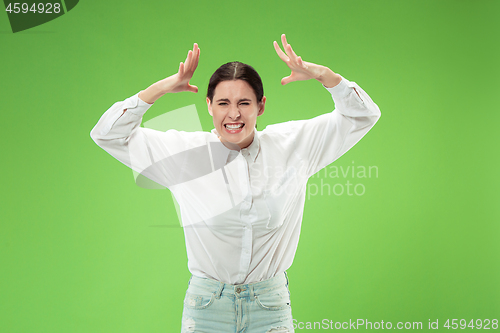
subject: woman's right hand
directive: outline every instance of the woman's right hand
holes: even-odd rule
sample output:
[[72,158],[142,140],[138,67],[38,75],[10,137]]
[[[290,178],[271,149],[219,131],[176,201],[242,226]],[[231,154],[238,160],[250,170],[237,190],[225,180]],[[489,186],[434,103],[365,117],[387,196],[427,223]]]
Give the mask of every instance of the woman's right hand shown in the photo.
[[139,98],[148,103],[151,104],[166,93],[175,93],[185,91],[198,92],[198,87],[189,83],[199,62],[200,50],[196,42],[193,44],[193,50],[189,50],[186,60],[180,63],[178,72],[175,74],[157,82],[139,93]]
[[189,82],[193,75],[197,67],[199,60],[200,50],[197,44],[198,43],[194,43],[193,50],[189,50],[187,57],[184,63],[182,62],[180,63],[178,73],[175,74],[159,82],[165,81],[163,83],[163,88],[165,93],[175,93],[185,91],[190,91],[196,93],[198,92],[198,88],[196,86],[189,84]]

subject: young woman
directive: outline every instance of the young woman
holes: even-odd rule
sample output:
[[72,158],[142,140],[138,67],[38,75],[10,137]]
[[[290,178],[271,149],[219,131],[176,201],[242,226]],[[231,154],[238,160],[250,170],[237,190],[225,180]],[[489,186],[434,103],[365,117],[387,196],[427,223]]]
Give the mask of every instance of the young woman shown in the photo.
[[251,66],[238,62],[222,65],[210,78],[206,102],[215,127],[211,132],[189,132],[173,130],[162,132],[140,127],[143,115],[156,100],[167,93],[187,91],[198,92],[198,88],[189,83],[198,64],[200,50],[197,44],[189,51],[185,63],[181,62],[177,73],[158,82],[124,101],[115,103],[101,118],[90,134],[97,144],[119,160],[144,176],[169,189],[179,203],[187,250],[189,270],[192,274],[186,294],[182,322],[182,332],[294,332],[286,271],[291,265],[298,244],[308,178],[340,157],[365,135],[380,117],[380,109],[357,84],[349,81],[326,67],[304,61],[295,52],[282,34],[283,51],[276,41],[274,47],[279,57],[291,69],[291,74],[281,80],[282,84],[303,80],[316,79],[331,93],[336,107],[334,111],[307,120],[293,121],[267,126],[263,131],[256,131],[256,118],[263,114],[266,102],[260,77]]

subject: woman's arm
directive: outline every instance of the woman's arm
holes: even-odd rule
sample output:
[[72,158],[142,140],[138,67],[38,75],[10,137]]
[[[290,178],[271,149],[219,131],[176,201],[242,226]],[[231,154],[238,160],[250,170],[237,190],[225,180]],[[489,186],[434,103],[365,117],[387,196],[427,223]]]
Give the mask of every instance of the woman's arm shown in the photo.
[[[180,64],[178,73],[159,81],[137,94],[114,104],[103,114],[92,130],[90,134],[95,143],[121,162],[136,171],[164,186],[172,182],[168,179],[176,175],[169,175],[167,170],[158,168],[157,162],[171,155],[183,147],[186,141],[182,134],[173,130],[162,132],[140,127],[143,115],[156,100],[165,94],[186,91],[198,92],[198,87],[188,84],[197,66],[200,52],[198,47],[195,43],[193,49],[189,51],[185,62]],[[163,143],[168,142],[168,147]]]
[[282,51],[276,42],[274,42],[275,49],[279,56],[288,66],[292,71],[291,75],[282,79],[280,83],[285,84],[295,81],[315,79],[322,83],[331,94],[335,104],[335,110],[329,113],[321,115],[311,119],[286,122],[279,130],[283,135],[291,138],[294,143],[294,149],[306,162],[307,170],[304,171],[309,177],[340,157],[359,141],[374,125],[380,117],[380,111],[378,107],[361,87],[354,82],[351,82],[324,66],[306,62],[296,55],[291,46],[287,43],[285,35],[282,35],[283,47],[286,53]]

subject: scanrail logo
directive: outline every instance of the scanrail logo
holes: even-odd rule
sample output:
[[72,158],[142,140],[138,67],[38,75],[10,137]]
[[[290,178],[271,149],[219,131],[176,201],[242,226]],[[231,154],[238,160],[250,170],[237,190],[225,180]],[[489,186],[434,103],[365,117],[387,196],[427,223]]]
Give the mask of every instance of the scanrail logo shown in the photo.
[[6,0],[4,0],[5,7],[13,33],[19,32],[25,30],[41,25],[57,18],[65,14],[75,7],[80,0],[69,0],[49,1],[45,2],[39,1],[33,1],[13,2]]

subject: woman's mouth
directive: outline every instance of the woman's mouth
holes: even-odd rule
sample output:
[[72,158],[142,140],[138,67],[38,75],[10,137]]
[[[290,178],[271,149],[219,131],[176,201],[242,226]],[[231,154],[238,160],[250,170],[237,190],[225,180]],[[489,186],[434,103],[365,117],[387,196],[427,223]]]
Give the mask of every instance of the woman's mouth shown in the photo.
[[235,134],[241,132],[243,128],[246,125],[243,123],[235,123],[231,124],[227,123],[229,124],[224,124],[224,126],[227,132],[231,134]]

